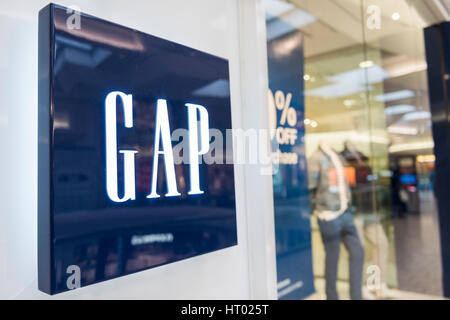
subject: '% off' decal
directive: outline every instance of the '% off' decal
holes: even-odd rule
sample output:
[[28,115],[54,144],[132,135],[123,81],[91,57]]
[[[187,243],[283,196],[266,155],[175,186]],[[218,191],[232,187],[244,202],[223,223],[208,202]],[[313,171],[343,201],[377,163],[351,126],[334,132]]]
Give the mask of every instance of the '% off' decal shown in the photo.
[[[297,113],[294,107],[290,106],[292,95],[291,93],[284,94],[281,90],[277,90],[274,95],[270,88],[268,91],[268,101],[270,132],[272,139],[276,137],[277,141],[280,145],[285,145],[287,144],[294,145],[297,139],[297,130],[295,127],[297,124]],[[281,111],[279,121],[278,120],[278,111]]]

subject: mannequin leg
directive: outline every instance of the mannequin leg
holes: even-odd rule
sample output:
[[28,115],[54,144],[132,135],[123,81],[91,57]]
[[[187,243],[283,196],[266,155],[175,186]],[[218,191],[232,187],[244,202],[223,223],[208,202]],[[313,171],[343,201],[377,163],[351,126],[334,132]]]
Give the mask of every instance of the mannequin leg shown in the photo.
[[358,234],[356,227],[355,227],[352,215],[347,211],[342,217],[344,222],[343,229],[343,241],[346,248],[349,253],[349,263],[350,285],[350,296],[352,300],[362,300],[362,282],[364,261],[364,257],[365,253]]
[[318,222],[325,251],[325,269],[326,291],[327,300],[338,300],[339,298],[336,285],[337,280],[338,262],[340,253],[341,233],[341,225],[340,221],[341,217],[340,217],[335,220],[331,221],[323,221],[319,219]]
[[357,230],[358,235],[361,241],[363,242],[365,238],[365,235],[364,222],[363,218],[362,218],[358,216],[354,216],[354,224]]
[[377,265],[380,269],[380,284],[386,284],[388,261],[388,255],[389,245],[387,237],[383,228],[380,223],[376,222],[369,224],[365,227],[365,234],[367,238],[371,243],[373,248],[373,256],[372,260],[374,265]]
[[[365,247],[364,242],[366,238],[364,224],[364,218],[360,216],[356,215],[355,217],[354,215],[354,223],[358,233],[359,238],[362,243],[363,247]],[[363,299],[372,300],[376,298],[374,294],[372,294],[365,284],[363,284],[362,291],[362,293]]]

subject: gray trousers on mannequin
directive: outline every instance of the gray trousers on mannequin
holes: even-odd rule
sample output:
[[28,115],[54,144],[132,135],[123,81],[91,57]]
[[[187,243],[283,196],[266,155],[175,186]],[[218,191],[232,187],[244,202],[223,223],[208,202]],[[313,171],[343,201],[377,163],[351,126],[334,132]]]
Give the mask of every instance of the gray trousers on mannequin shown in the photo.
[[379,222],[372,222],[365,224],[363,218],[357,216],[354,220],[355,225],[359,234],[361,240],[367,238],[372,246],[372,264],[378,266],[380,271],[380,284],[386,284],[387,279],[388,257],[389,243],[385,232],[382,226]]
[[355,227],[352,214],[348,210],[336,219],[331,221],[325,221],[318,219],[319,228],[326,253],[325,262],[326,295],[328,300],[338,300],[337,283],[338,264],[340,253],[340,248],[342,241],[349,254],[350,295],[352,300],[362,300],[362,277],[364,261],[364,249],[361,243],[356,227]]

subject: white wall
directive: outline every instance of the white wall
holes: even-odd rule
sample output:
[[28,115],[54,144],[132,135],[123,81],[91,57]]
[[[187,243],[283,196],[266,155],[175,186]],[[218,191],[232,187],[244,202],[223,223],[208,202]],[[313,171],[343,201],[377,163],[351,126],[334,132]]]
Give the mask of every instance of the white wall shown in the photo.
[[[38,11],[49,2],[39,0],[0,1],[0,298],[11,299],[18,298],[45,299],[51,297],[37,290],[37,61],[37,27]],[[236,174],[238,237],[239,245],[234,247],[61,294],[52,298],[81,298],[85,299],[122,298],[153,299],[209,299],[274,298],[276,293],[276,280],[272,274],[261,279],[249,276],[254,273],[250,265],[255,265],[249,255],[248,242],[253,242],[254,234],[260,238],[258,252],[266,253],[259,273],[275,270],[273,235],[269,235],[267,241],[260,237],[273,229],[273,212],[269,196],[269,206],[262,214],[262,223],[252,226],[256,218],[254,214],[248,218],[247,213],[254,209],[251,204],[246,204],[246,192],[250,187],[246,183],[245,167],[236,167]],[[242,5],[238,0],[151,0],[147,1],[133,0],[88,0],[62,1],[57,3],[65,6],[76,5],[84,12],[229,59],[230,65],[232,110],[233,127],[244,127],[243,120],[241,92],[240,43],[247,41],[239,37],[239,18],[239,11]],[[271,179],[265,178],[261,186],[251,186],[254,193],[261,187],[264,193],[271,193]],[[265,98],[266,92],[261,86],[249,94]],[[265,284],[261,288],[251,283],[256,281]],[[260,0],[243,0],[257,4]],[[267,198],[264,194],[260,192],[260,197]],[[247,108],[260,108],[253,105]]]

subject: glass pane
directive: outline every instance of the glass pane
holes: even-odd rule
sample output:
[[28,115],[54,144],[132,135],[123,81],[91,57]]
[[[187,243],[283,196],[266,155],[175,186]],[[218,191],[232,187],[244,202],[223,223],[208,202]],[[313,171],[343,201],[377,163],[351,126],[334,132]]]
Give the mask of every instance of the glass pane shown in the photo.
[[[372,170],[369,161],[372,157],[370,139],[369,112],[366,97],[366,81],[365,70],[361,66],[365,60],[363,34],[361,30],[361,7],[359,3],[349,3],[345,5],[332,1],[297,0],[288,2],[280,1],[265,1],[266,9],[266,16],[271,17],[267,23],[268,39],[279,38],[300,30],[304,37],[304,78],[298,80],[298,89],[304,87],[305,113],[304,126],[306,134],[304,139],[309,175],[309,190],[311,202],[311,231],[313,259],[316,293],[310,298],[325,298],[350,297],[349,291],[354,299],[362,299],[362,280],[364,260],[364,248],[359,236],[359,231],[364,224],[356,217],[364,210],[364,216],[374,220],[375,214],[372,208],[372,186],[370,179]],[[351,162],[357,161],[353,156],[353,150],[360,157],[361,165],[356,168]],[[331,222],[320,216],[332,216]],[[351,277],[352,290],[348,291]],[[300,265],[308,262],[299,260]],[[271,76],[269,67],[269,85]],[[277,218],[277,206],[274,214]],[[281,28],[287,25],[291,28]]]
[[[433,189],[435,178],[435,162],[424,37],[424,28],[442,20],[430,2],[419,0],[290,0],[264,0],[268,41],[300,31],[303,36],[303,80],[298,80],[298,89],[304,92],[304,141],[308,172],[308,190],[310,198],[312,258],[316,291],[309,299],[420,299],[439,298],[443,296],[442,260],[439,233],[439,218]],[[269,67],[269,83],[273,75]],[[297,263],[310,263],[305,260]]]
[[[431,128],[431,116],[429,104],[425,50],[423,28],[433,22],[432,14],[424,1],[410,1],[364,0],[363,4],[366,16],[364,31],[367,61],[382,68],[386,73],[386,77],[379,79],[368,70],[368,97],[371,113],[371,130],[374,136],[384,133],[387,144],[373,144],[379,174],[375,182],[377,200],[376,205],[377,215],[380,219],[389,239],[388,267],[382,271],[382,279],[386,278],[387,284],[399,290],[383,293],[386,298],[392,295],[404,298],[423,298],[433,296],[442,296],[442,275],[438,217],[433,189],[434,169],[433,139]],[[378,261],[385,259],[386,254],[381,249],[378,255]],[[374,18],[379,23],[373,23]]]

